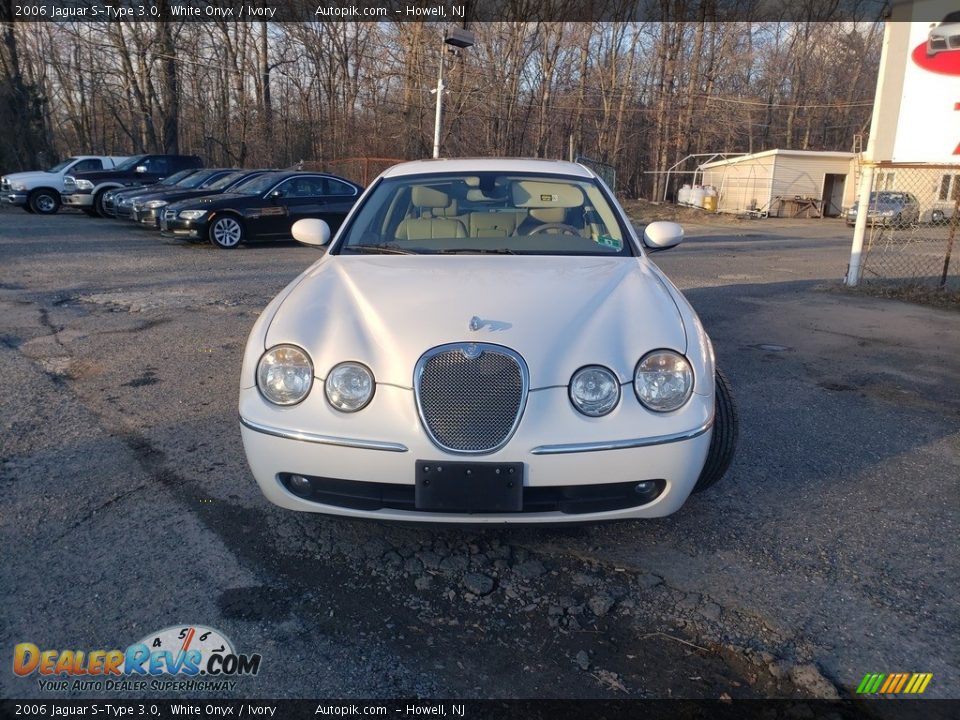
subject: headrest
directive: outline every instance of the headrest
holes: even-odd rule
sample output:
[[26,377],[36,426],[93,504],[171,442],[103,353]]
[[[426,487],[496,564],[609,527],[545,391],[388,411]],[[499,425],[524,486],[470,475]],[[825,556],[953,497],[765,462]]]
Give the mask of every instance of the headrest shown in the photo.
[[486,195],[480,188],[470,188],[466,194],[466,200],[473,202],[496,201],[502,201],[506,198],[502,196],[499,197]]
[[512,186],[513,202],[516,207],[541,208],[555,207],[560,208],[578,207],[582,205],[584,200],[583,192],[577,187],[568,183],[559,183],[539,181],[525,180],[514,182]]
[[450,202],[449,197],[446,193],[424,186],[413,186],[411,198],[413,205],[419,208],[446,208]]
[[543,223],[562,223],[565,219],[565,208],[559,207],[552,207],[550,208],[534,208],[529,211],[529,216]]

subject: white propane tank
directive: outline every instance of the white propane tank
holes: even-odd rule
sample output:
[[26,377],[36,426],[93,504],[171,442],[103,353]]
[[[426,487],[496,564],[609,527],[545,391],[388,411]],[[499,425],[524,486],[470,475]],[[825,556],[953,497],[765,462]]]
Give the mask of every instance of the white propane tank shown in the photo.
[[689,202],[689,198],[691,190],[691,186],[688,184],[684,184],[679,191],[677,197],[677,204],[682,205],[687,205]]
[[689,198],[689,205],[699,208],[702,208],[705,195],[705,189],[701,186],[697,185],[691,190]]

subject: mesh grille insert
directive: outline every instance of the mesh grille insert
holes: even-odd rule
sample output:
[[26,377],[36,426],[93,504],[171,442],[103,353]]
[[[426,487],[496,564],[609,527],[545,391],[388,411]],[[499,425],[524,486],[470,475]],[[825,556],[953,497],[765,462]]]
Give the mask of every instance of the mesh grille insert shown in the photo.
[[506,442],[513,430],[524,405],[526,388],[525,370],[517,358],[499,347],[478,345],[479,356],[469,358],[460,347],[433,350],[421,359],[416,390],[422,418],[434,440],[442,448],[456,452],[477,453],[493,451]]

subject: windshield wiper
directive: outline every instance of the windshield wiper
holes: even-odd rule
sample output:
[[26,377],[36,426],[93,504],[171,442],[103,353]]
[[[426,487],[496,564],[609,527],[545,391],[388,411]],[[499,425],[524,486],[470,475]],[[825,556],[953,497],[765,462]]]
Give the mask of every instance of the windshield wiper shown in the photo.
[[450,249],[442,249],[435,251],[439,254],[495,254],[514,255],[518,254],[514,250],[507,248],[452,248]]
[[351,252],[360,254],[364,253],[377,254],[398,254],[409,255],[418,253],[393,244],[371,244],[367,245],[348,245],[343,247],[342,252]]

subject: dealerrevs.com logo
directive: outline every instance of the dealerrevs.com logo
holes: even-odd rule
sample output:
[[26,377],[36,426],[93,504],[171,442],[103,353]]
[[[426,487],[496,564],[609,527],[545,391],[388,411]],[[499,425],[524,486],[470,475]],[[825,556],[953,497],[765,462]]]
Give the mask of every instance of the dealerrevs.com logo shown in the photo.
[[237,677],[258,675],[262,658],[260,654],[238,654],[230,640],[217,630],[197,625],[170,626],[156,633],[152,633],[123,650],[118,649],[70,650],[42,649],[29,641],[15,645],[13,657],[13,672],[20,677],[38,676],[39,689],[47,691],[170,691],[234,690]]

